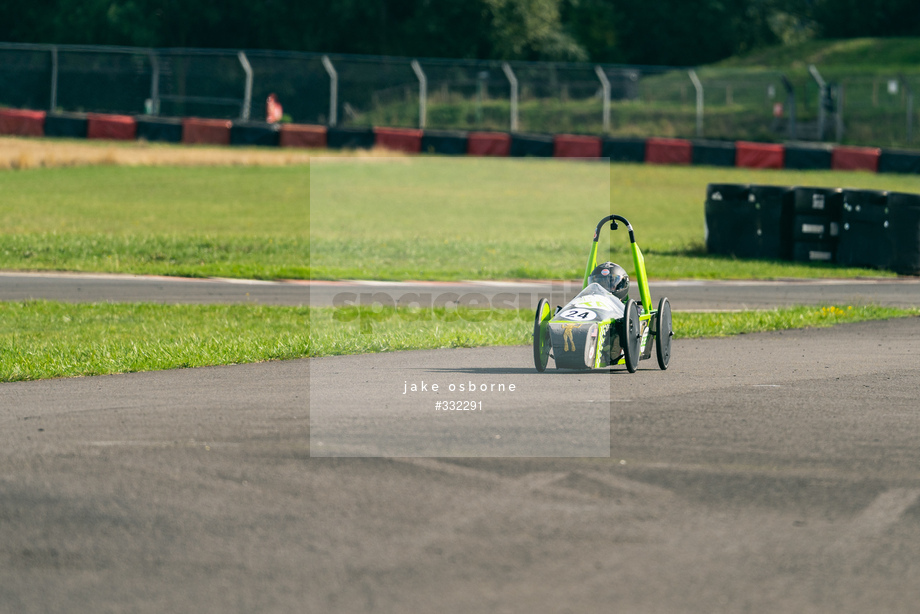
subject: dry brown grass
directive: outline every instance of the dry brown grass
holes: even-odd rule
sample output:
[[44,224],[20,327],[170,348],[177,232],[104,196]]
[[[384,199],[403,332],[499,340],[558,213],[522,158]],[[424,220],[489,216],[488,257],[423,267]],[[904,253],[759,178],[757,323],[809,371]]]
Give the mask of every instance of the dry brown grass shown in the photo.
[[344,151],[205,146],[190,146],[134,141],[130,142],[88,141],[0,137],[0,169],[21,169],[100,165],[145,166],[275,166],[308,164],[312,156],[341,156],[365,158],[400,157],[405,154],[377,148],[370,150]]

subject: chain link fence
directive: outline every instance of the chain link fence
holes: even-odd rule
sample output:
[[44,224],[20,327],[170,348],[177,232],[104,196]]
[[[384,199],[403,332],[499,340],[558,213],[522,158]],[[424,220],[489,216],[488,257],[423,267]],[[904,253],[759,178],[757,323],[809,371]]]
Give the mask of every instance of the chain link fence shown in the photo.
[[284,121],[323,125],[417,127],[432,129],[493,130],[544,133],[573,133],[739,140],[814,140],[878,146],[910,146],[914,144],[914,91],[920,91],[920,73],[872,73],[803,67],[785,72],[757,69],[682,68],[556,63],[480,61],[334,55],[289,52],[12,44],[0,44],[0,106],[66,111],[265,120],[265,99],[273,92],[284,107]]

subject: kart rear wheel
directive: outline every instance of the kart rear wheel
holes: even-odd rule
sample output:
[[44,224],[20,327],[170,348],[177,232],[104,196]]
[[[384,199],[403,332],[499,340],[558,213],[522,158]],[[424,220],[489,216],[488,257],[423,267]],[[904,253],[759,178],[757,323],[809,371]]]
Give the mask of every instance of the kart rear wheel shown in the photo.
[[623,349],[625,365],[629,373],[634,373],[637,369],[640,353],[640,343],[641,339],[639,314],[637,304],[631,298],[626,304],[621,333],[621,345]]
[[659,366],[661,370],[667,370],[671,354],[671,340],[673,333],[671,311],[670,303],[666,297],[662,297],[659,302],[657,317],[656,351]]
[[544,372],[547,365],[551,347],[550,334],[548,323],[552,316],[551,309],[549,303],[546,299],[540,299],[536,310],[533,335],[533,343],[534,363],[535,367],[538,372]]

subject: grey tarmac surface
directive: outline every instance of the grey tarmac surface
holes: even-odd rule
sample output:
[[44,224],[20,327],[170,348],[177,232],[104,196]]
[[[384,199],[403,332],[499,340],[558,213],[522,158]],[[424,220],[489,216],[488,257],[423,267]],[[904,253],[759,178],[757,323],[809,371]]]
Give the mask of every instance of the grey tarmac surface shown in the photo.
[[[671,369],[662,373],[652,361],[642,361],[639,372],[581,375],[609,388],[610,458],[311,458],[308,400],[313,362],[297,361],[0,385],[0,611],[5,612],[785,612],[916,612],[920,586],[920,318],[914,318],[717,339],[675,341]],[[317,382],[313,402],[350,402],[361,389],[411,373],[428,379],[498,377],[518,382],[536,398],[535,411],[577,412],[558,396],[593,393],[570,382],[580,376],[532,372],[530,347],[393,353],[324,359],[322,368],[342,373],[341,394]]]
[[[148,276],[90,274],[0,272],[0,300],[45,299],[78,302],[105,301],[145,301],[163,303],[254,303],[258,304],[331,306],[335,304],[407,299],[414,294],[427,303],[442,304],[460,300],[488,301],[490,305],[534,308],[540,297],[549,296],[554,304],[564,304],[581,289],[577,282],[386,282],[352,281],[337,282],[269,281],[179,278]],[[652,281],[650,285],[653,297],[668,296],[675,308],[684,310],[743,309],[761,309],[800,304],[877,304],[905,307],[920,305],[920,277],[849,280],[709,281]],[[634,283],[631,293],[639,295]]]

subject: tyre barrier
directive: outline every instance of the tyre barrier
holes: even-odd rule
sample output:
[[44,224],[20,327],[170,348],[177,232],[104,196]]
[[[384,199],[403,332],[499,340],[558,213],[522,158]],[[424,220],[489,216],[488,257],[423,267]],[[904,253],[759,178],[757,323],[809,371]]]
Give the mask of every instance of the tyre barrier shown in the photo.
[[114,140],[136,140],[137,124],[135,118],[131,116],[102,114],[87,114],[87,131],[86,138],[91,139]]
[[36,111],[13,109],[0,109],[0,135],[39,137],[44,136],[44,125],[46,114],[44,111]]
[[553,144],[553,157],[562,158],[570,158],[597,159],[601,157],[602,147],[602,143],[599,137],[575,135],[562,134],[555,136]]
[[493,132],[471,132],[468,136],[468,145],[467,154],[475,156],[508,156],[510,153],[511,139],[511,135],[507,133]]
[[466,155],[468,146],[468,136],[466,132],[459,131],[437,130],[424,130],[421,140],[421,153],[448,155]]
[[832,162],[832,151],[831,147],[800,144],[785,144],[784,168],[798,170],[830,170]]
[[883,269],[889,268],[892,264],[894,249],[891,225],[889,217],[888,193],[884,191],[846,189],[844,193],[843,207],[841,215],[839,240],[837,248],[837,263],[841,265]]
[[883,149],[879,157],[878,164],[878,173],[886,173],[920,174],[920,153],[908,151],[888,150]]
[[260,146],[277,147],[279,144],[279,138],[280,126],[277,124],[272,124],[261,122],[233,122],[230,129],[230,144],[236,146]]
[[422,130],[418,129],[392,128],[374,128],[375,145],[393,151],[399,151],[407,153],[419,153],[421,149]]
[[747,168],[770,169],[782,169],[784,164],[784,146],[775,144],[758,143],[739,141],[736,144],[736,157],[735,166]]
[[540,134],[531,134],[511,133],[511,142],[509,155],[513,157],[552,157],[554,152],[554,141],[553,136]]
[[691,141],[683,139],[657,138],[648,138],[646,142],[645,162],[653,164],[692,164],[692,145]]
[[181,118],[164,118],[148,116],[141,116],[136,119],[136,138],[151,142],[161,142],[180,143],[182,140],[182,122]]
[[920,195],[903,193],[889,193],[888,198],[890,213],[890,223],[893,246],[893,254],[891,267],[896,273],[915,275],[920,275]]
[[692,165],[698,165],[727,167],[735,166],[736,156],[735,142],[712,141],[692,141]]
[[351,127],[331,127],[327,129],[327,147],[331,149],[372,149],[375,144],[375,136],[372,128],[368,127],[353,128]]
[[792,188],[781,186],[753,186],[730,184],[709,184],[705,209],[706,244],[709,253],[745,258],[772,259],[789,259],[791,255],[791,238]]
[[863,170],[877,173],[881,149],[877,148],[861,147],[835,147],[832,152],[832,170]]
[[684,164],[803,170],[851,170],[884,173],[920,174],[920,151],[825,145],[797,142],[781,144],[664,138],[620,137],[562,134],[558,135],[497,132],[358,127],[333,127],[287,124],[274,128],[253,122],[189,118],[164,118],[146,115],[131,116],[102,114],[60,113],[3,108],[0,112],[0,135],[38,137],[135,139],[192,144],[245,145],[342,149],[370,149],[376,144],[400,151],[448,155],[607,158],[611,161],[662,164]]
[[607,158],[614,162],[627,162],[644,163],[645,157],[646,139],[642,138],[630,138],[604,137],[602,141],[601,157]]
[[46,114],[44,125],[44,136],[50,137],[71,138],[86,138],[87,134],[87,120],[86,115],[75,113],[60,113],[50,114]]
[[282,124],[279,133],[279,146],[284,147],[317,148],[327,148],[327,128],[324,126],[293,124]]
[[194,118],[184,118],[182,122],[182,143],[187,144],[230,145],[231,120],[218,120]]
[[706,245],[708,253],[743,258],[776,259],[866,268],[887,269],[903,274],[920,275],[920,195],[859,189],[769,186],[737,184],[710,184],[707,188],[705,211]]

